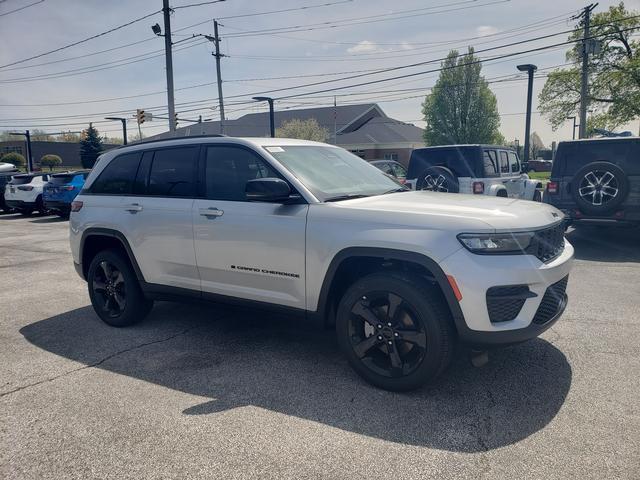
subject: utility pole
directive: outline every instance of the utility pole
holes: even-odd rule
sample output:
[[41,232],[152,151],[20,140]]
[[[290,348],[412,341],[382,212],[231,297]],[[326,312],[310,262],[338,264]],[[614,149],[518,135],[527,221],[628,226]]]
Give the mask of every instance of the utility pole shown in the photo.
[[582,63],[580,100],[579,123],[579,138],[581,139],[586,137],[587,118],[588,97],[589,93],[588,76],[589,63],[588,58],[589,54],[590,14],[598,4],[596,3],[585,7],[581,15],[583,18],[584,25],[583,34],[583,40],[581,45]]
[[170,132],[174,132],[176,128],[175,123],[175,113],[174,92],[173,75],[172,52],[172,46],[171,33],[170,18],[171,10],[169,6],[169,0],[163,0],[164,31],[166,66],[167,88],[168,107],[169,127]]
[[28,173],[31,173],[33,170],[33,161],[32,152],[31,139],[29,130],[26,130],[25,137],[26,137],[27,149],[27,165]]
[[220,60],[224,55],[220,54],[220,38],[218,34],[218,22],[214,18],[214,37],[215,51],[214,55],[216,60],[217,84],[219,102],[220,118],[220,133],[223,134],[224,132],[225,115],[224,110],[224,105],[222,88],[221,69]]

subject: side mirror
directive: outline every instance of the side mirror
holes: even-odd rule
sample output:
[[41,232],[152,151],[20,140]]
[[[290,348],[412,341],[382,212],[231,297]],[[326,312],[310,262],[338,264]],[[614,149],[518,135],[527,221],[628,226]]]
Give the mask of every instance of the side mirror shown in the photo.
[[281,179],[277,178],[261,178],[247,181],[245,188],[246,199],[250,201],[271,202],[283,202],[289,200],[291,193],[291,189],[288,183]]

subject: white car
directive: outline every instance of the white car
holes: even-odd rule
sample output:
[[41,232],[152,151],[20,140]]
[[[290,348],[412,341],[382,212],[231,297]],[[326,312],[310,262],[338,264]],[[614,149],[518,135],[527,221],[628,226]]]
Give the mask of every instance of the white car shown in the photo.
[[12,179],[5,187],[5,202],[8,207],[18,211],[24,215],[29,215],[35,211],[44,214],[45,212],[43,197],[43,188],[50,178],[48,174],[32,174],[23,174],[13,175]]
[[341,148],[316,142],[278,138],[189,137],[143,143],[111,150],[101,156],[72,205],[70,220],[70,244],[76,270],[86,281],[95,312],[107,324],[122,327],[143,319],[151,309],[153,300],[182,298],[247,304],[292,313],[336,327],[338,341],[352,367],[369,382],[387,390],[413,389],[437,377],[449,365],[457,341],[479,346],[517,343],[538,336],[559,318],[567,304],[566,287],[573,260],[573,248],[564,238],[563,214],[549,205],[504,198],[411,191],[363,160]]
[[528,175],[522,172],[522,167],[516,151],[508,147],[492,145],[448,145],[422,148],[413,150],[410,159],[406,182],[412,189],[451,193],[479,194],[502,197],[516,198],[525,200],[542,201],[543,183],[537,180],[530,179]]

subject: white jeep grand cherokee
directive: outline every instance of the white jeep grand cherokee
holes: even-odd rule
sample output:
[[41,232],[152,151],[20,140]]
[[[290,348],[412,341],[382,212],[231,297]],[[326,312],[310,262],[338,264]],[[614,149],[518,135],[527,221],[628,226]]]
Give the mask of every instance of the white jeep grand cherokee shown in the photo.
[[353,368],[368,381],[387,390],[413,389],[437,377],[449,364],[456,340],[479,346],[511,344],[535,337],[555,323],[567,304],[565,291],[574,248],[564,240],[563,214],[549,205],[505,198],[409,191],[373,166],[338,147],[314,142],[276,138],[193,137],[144,143],[112,150],[101,156],[72,207],[69,238],[77,271],[88,283],[89,294],[96,313],[111,326],[128,326],[148,315],[154,299],[192,298],[278,308],[336,326],[338,341]]

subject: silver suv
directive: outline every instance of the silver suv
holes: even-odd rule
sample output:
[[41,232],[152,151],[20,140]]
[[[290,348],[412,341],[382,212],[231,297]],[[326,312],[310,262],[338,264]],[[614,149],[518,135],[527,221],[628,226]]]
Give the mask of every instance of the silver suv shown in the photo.
[[274,308],[335,326],[339,343],[352,367],[369,382],[386,389],[407,390],[432,380],[449,365],[457,340],[476,345],[511,344],[537,336],[557,320],[568,301],[565,292],[574,250],[564,239],[563,214],[549,205],[502,198],[411,191],[365,161],[338,147],[303,140],[194,137],[144,143],[112,150],[101,156],[71,208],[70,241],[77,272],[87,280],[90,299],[98,316],[110,325],[122,327],[140,320],[149,313],[154,299],[194,298]]

